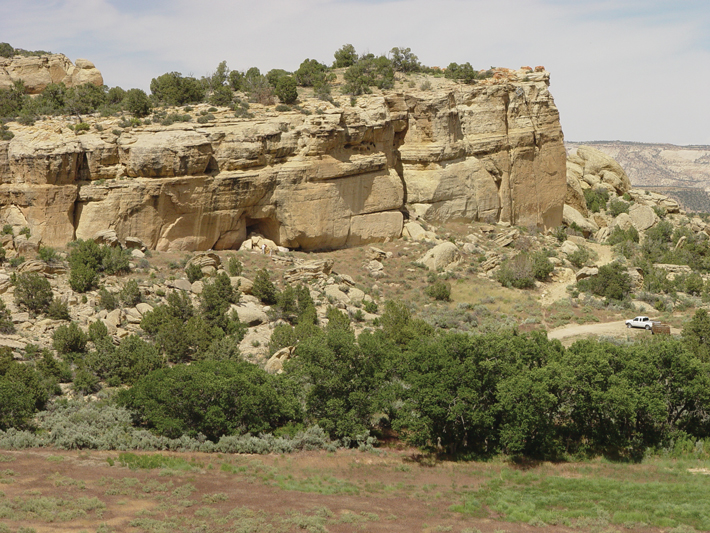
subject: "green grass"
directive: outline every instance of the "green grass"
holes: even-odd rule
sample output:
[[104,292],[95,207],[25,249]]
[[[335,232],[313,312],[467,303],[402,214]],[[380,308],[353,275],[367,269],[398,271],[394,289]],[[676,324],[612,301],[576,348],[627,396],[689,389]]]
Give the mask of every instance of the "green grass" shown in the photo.
[[132,469],[165,469],[185,471],[191,471],[196,469],[200,469],[204,466],[193,458],[190,462],[180,457],[174,457],[157,454],[143,455],[139,455],[132,453],[120,453],[118,457],[119,463],[123,466]]
[[[490,481],[478,490],[465,495],[461,504],[453,506],[451,510],[482,518],[494,514],[502,520],[535,524],[557,524],[587,526],[591,521],[609,523],[630,527],[642,525],[663,528],[689,526],[702,531],[710,531],[710,502],[707,497],[710,490],[710,477],[663,467],[658,463],[655,468],[635,473],[626,465],[627,479],[616,477],[617,468],[612,468],[611,474],[592,467],[584,477],[559,477],[538,471],[534,473],[502,472],[500,478]],[[642,482],[634,477],[647,478]]]

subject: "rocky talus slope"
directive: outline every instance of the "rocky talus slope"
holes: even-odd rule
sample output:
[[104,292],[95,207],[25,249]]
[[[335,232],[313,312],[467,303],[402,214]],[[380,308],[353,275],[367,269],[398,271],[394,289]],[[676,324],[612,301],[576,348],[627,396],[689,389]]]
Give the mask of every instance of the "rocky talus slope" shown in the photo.
[[[120,127],[120,118],[83,117],[91,126],[89,131],[76,134],[67,119],[48,119],[29,126],[9,123],[14,139],[0,142],[0,223],[30,228],[33,238],[48,246],[62,246],[76,238],[90,238],[102,230],[114,230],[122,241],[129,236],[141,239],[150,249],[169,250],[237,249],[250,233],[259,233],[281,246],[307,250],[345,247],[400,237],[406,217],[435,221],[482,221],[551,228],[561,224],[565,190],[565,152],[558,112],[548,88],[549,74],[543,71],[498,69],[493,79],[468,86],[437,78],[434,90],[397,92],[359,97],[355,103],[342,96],[333,104],[313,99],[304,100],[301,111],[276,112],[274,107],[251,105],[252,118],[238,118],[225,107],[214,113],[215,119],[206,123],[186,122]],[[192,114],[208,109],[197,105]]]
[[6,89],[12,86],[15,81],[20,80],[24,82],[26,92],[30,94],[39,94],[51,83],[63,83],[68,87],[91,83],[98,86],[103,85],[103,78],[100,72],[91,61],[84,59],[78,59],[74,63],[62,53],[38,56],[15,56],[11,58],[0,57],[0,89]]

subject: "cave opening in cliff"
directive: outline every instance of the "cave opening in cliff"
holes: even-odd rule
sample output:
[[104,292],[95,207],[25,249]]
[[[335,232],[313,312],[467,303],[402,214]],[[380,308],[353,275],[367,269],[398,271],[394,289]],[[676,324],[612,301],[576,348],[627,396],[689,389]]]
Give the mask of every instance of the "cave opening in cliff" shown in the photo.
[[247,237],[253,234],[258,234],[279,244],[279,231],[280,225],[277,220],[270,218],[247,218],[246,223],[246,233]]

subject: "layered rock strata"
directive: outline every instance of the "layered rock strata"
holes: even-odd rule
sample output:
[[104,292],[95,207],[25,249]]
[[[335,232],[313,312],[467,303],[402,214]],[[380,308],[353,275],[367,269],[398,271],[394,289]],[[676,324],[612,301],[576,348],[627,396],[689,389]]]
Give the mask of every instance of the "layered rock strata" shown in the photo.
[[254,119],[237,118],[224,109],[210,123],[180,122],[166,127],[154,124],[118,130],[117,119],[89,118],[90,132],[77,135],[62,120],[46,120],[31,127],[10,123],[14,139],[0,142],[0,222],[27,227],[48,246],[61,246],[76,238],[90,238],[100,230],[113,229],[121,239],[132,235],[157,250],[237,249],[250,232],[258,232],[282,247],[308,249],[338,248],[399,237],[406,217],[417,216],[436,221],[487,221],[548,228],[561,224],[566,187],[565,154],[558,113],[548,89],[548,73],[502,70],[492,79],[470,87],[439,79],[436,90],[359,97],[355,106],[308,100],[304,106],[311,114],[292,111],[281,113],[253,104]]

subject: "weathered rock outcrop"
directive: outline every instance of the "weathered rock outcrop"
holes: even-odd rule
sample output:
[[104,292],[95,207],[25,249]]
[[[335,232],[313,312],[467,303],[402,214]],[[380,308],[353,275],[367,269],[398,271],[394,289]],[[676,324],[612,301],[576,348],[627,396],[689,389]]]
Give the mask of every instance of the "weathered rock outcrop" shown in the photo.
[[224,109],[213,122],[143,126],[117,131],[118,119],[84,118],[96,128],[78,136],[61,120],[47,120],[30,127],[10,123],[14,139],[0,142],[0,222],[27,227],[47,245],[60,246],[75,238],[91,238],[97,231],[113,229],[122,241],[129,235],[158,250],[237,249],[250,232],[257,232],[281,246],[306,249],[336,248],[399,237],[407,212],[432,220],[490,221],[548,228],[561,224],[566,187],[563,137],[556,108],[549,92],[547,72],[501,71],[496,79],[469,86],[442,80],[437,90],[360,97],[355,106],[306,101],[310,116],[294,111],[280,113],[254,104],[252,119],[237,118]]
[[52,54],[39,56],[15,56],[11,58],[0,57],[0,89],[10,88],[16,80],[23,80],[26,91],[30,94],[39,94],[51,83],[63,83],[68,87],[91,83],[98,86],[103,85],[102,75],[92,62],[85,59],[77,59],[75,64],[62,54]]

